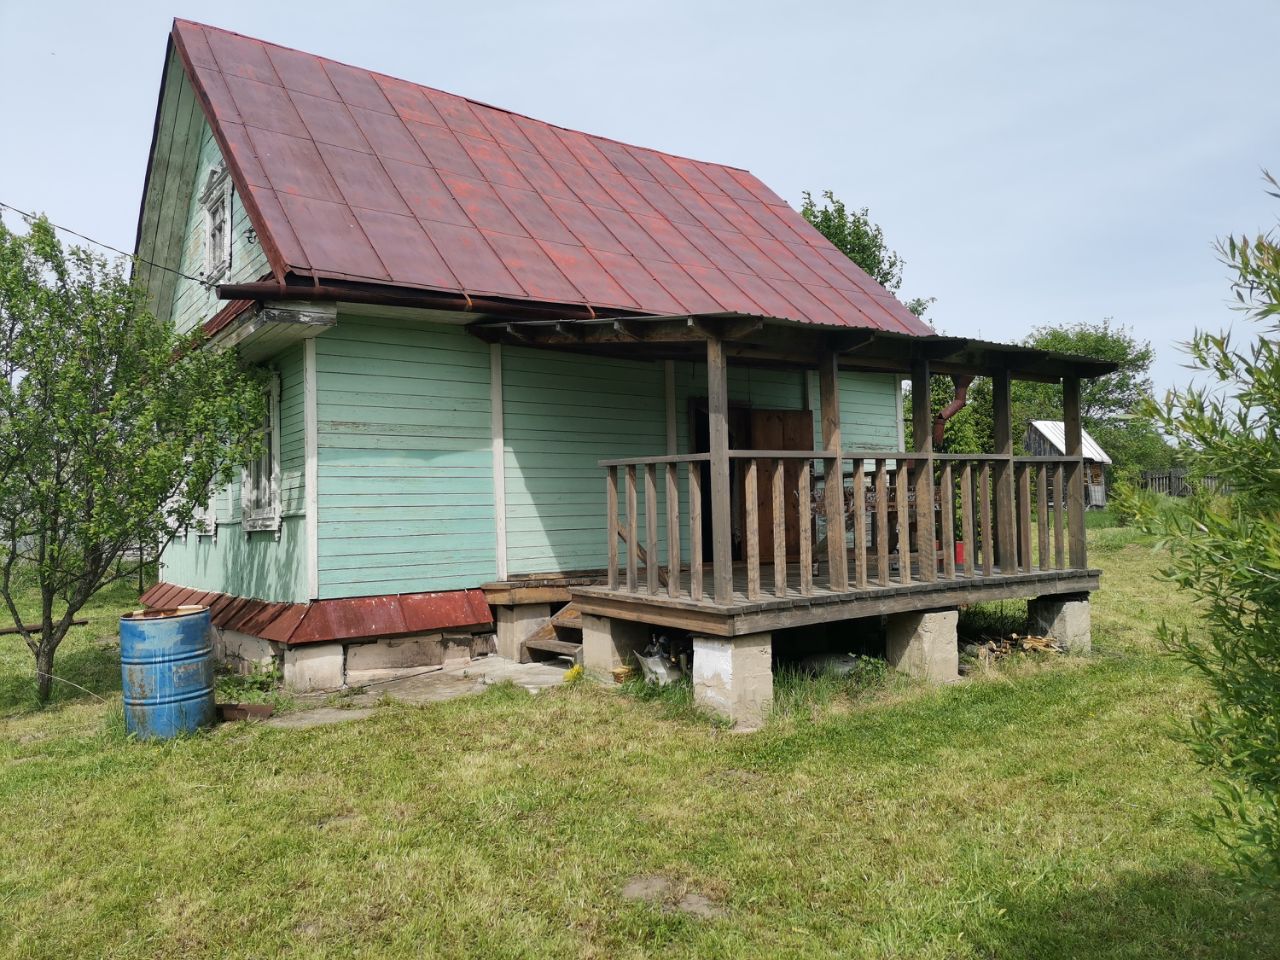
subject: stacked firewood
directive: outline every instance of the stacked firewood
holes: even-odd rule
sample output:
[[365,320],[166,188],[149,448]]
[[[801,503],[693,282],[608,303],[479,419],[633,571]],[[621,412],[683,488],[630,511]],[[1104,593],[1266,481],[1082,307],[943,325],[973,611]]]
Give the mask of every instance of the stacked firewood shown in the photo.
[[1044,653],[1055,654],[1064,652],[1061,646],[1053,637],[1029,635],[1020,635],[1015,633],[1004,637],[987,637],[976,643],[966,643],[963,648],[964,653],[977,659],[981,662],[991,662],[1005,658],[1015,653]]

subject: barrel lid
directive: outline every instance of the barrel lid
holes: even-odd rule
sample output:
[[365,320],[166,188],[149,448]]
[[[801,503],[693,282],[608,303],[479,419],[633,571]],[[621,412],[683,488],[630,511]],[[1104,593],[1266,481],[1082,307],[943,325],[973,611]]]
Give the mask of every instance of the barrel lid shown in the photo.
[[136,610],[122,615],[121,620],[144,620],[167,619],[196,615],[208,610],[208,606],[200,605],[185,605],[177,607]]

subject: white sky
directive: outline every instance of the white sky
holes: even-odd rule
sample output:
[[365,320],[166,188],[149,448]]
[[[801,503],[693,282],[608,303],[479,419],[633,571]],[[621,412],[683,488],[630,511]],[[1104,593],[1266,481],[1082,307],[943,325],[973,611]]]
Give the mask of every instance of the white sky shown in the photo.
[[746,167],[798,206],[802,190],[832,189],[850,205],[867,205],[907,264],[902,295],[938,297],[930,316],[940,332],[1016,341],[1035,325],[1114,317],[1154,343],[1156,383],[1162,387],[1184,379],[1177,345],[1198,326],[1239,325],[1211,242],[1227,233],[1256,232],[1275,223],[1280,204],[1263,194],[1260,170],[1280,171],[1280,103],[1273,71],[1280,2],[1253,2],[830,2],[510,0],[486,3],[193,0],[181,3],[0,0],[0,200],[131,250],[170,19],[180,15],[444,89],[559,124],[689,156]]

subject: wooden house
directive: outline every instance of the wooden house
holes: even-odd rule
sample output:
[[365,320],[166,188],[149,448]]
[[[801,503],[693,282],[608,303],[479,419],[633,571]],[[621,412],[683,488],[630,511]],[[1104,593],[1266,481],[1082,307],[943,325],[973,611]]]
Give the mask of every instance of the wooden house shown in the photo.
[[[168,548],[148,604],[211,603],[224,657],[252,662],[282,657],[287,680],[300,687],[338,686],[361,671],[484,651],[495,626],[498,652],[516,659],[577,650],[591,672],[606,676],[657,628],[690,632],[698,700],[751,724],[771,698],[770,649],[792,627],[889,616],[888,654],[898,665],[945,679],[955,675],[954,610],[959,603],[1025,595],[1064,624],[1099,581],[1085,561],[1078,383],[1109,365],[1035,350],[936,335],[749,172],[589,136],[433,89],[180,19],[168,47],[136,245],[157,312],[274,371],[265,456],[228,489],[216,491],[192,529]],[[994,379],[998,448],[979,458],[934,455],[927,407],[914,410],[916,448],[903,450],[902,379],[909,376],[924,399],[931,375],[990,375]],[[1017,377],[1064,383],[1068,449],[1060,456],[1013,458],[1007,385]],[[1071,494],[1053,513],[1041,492],[1055,473]]]
[[[1111,459],[1099,444],[1085,430],[1081,429],[1082,453],[1084,463],[1085,509],[1103,509],[1107,504],[1105,473],[1104,468],[1112,463]],[[1066,435],[1063,421],[1032,420],[1029,425],[1024,440],[1024,449],[1032,456],[1060,456],[1066,453]]]

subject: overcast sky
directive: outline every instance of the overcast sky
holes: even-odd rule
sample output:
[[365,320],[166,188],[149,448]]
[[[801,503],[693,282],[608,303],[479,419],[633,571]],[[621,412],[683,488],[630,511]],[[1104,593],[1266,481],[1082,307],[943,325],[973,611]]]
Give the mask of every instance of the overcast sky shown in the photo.
[[1158,386],[1183,379],[1178,344],[1198,326],[1221,327],[1239,319],[1227,306],[1226,272],[1211,249],[1214,238],[1274,225],[1280,204],[1264,196],[1261,169],[1280,171],[1280,106],[1274,64],[1280,9],[1278,2],[895,2],[634,2],[377,2],[102,2],[0,0],[0,200],[131,251],[170,20],[179,15],[437,87],[552,122],[679,154],[746,167],[797,206],[803,190],[831,189],[851,205],[866,206],[906,262],[903,296],[936,296],[930,317],[940,332],[1017,341],[1033,326],[1113,317],[1156,345]]

